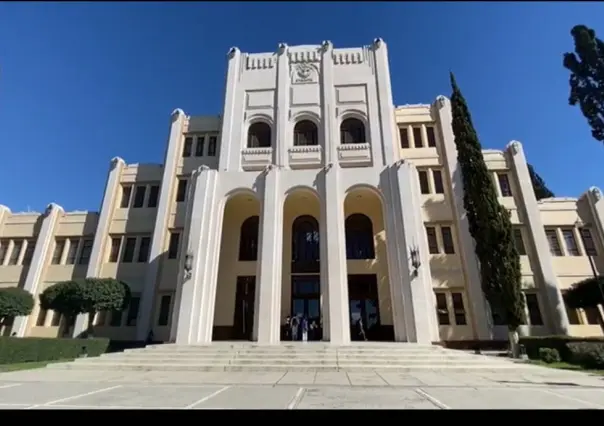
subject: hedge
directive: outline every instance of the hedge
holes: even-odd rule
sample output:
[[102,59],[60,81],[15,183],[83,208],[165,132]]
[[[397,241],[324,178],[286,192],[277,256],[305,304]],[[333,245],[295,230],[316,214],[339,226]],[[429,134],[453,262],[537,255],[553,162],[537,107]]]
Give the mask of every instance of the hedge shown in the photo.
[[106,352],[109,345],[109,339],[105,338],[80,339],[66,338],[45,338],[29,337],[25,338],[7,337],[0,337],[0,364],[7,364],[72,359],[77,358],[85,351],[88,356],[98,356]]
[[539,349],[544,348],[548,348],[557,350],[562,361],[570,363],[580,363],[577,358],[582,356],[577,354],[577,350],[570,350],[578,346],[581,351],[589,350],[598,352],[604,348],[604,337],[583,337],[561,336],[544,336],[542,337],[520,337],[520,344],[524,346],[527,354],[530,359],[540,359]]

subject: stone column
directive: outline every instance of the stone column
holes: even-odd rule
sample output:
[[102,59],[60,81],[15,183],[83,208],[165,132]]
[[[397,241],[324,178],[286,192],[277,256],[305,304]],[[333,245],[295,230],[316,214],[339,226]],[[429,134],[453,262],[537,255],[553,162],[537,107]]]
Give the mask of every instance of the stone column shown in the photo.
[[519,192],[515,198],[515,203],[523,213],[523,218],[528,229],[528,235],[533,236],[530,238],[531,248],[530,253],[535,256],[536,275],[540,276],[545,294],[549,309],[549,327],[554,334],[568,335],[569,322],[562,294],[559,287],[544,227],[542,222],[538,204],[534,192],[526,160],[521,143],[516,141],[511,141],[506,148],[510,165],[516,176]]
[[289,165],[287,160],[288,156],[287,147],[290,146],[292,137],[288,137],[289,122],[290,107],[290,84],[291,78],[288,53],[288,46],[284,43],[280,43],[278,48],[277,65],[277,85],[276,98],[277,102],[275,114],[275,133],[276,137],[272,146],[273,152],[273,163],[279,167],[288,167]]
[[[111,161],[107,180],[99,214],[96,230],[94,237],[92,250],[86,272],[86,277],[99,277],[101,266],[104,261],[105,249],[109,235],[109,229],[116,206],[119,201],[121,175],[125,164],[124,160],[118,157],[114,157]],[[86,330],[88,325],[88,314],[81,314],[77,316],[72,334],[75,338]]]
[[585,196],[586,196],[593,221],[593,230],[596,232],[595,239],[601,243],[596,243],[596,246],[600,247],[600,244],[604,244],[604,201],[601,190],[597,187],[590,187]]
[[[337,126],[336,106],[333,70],[333,44],[329,41],[322,41],[322,48],[321,71],[320,75],[321,85],[322,108],[321,109],[323,118],[322,123],[323,127],[322,132],[323,137],[321,142],[323,151],[323,164],[329,164],[337,161],[337,146],[339,142],[338,136],[332,129]],[[323,335],[325,339],[326,326],[324,317],[324,328]]]
[[176,169],[181,152],[183,133],[187,125],[188,118],[181,109],[175,109],[171,115],[171,122],[167,149],[164,164],[154,229],[152,237],[148,264],[146,270],[144,283],[140,301],[139,316],[136,331],[136,339],[143,342],[152,328],[152,319],[158,275],[165,247],[169,219],[174,203],[173,195],[176,190]]
[[454,140],[454,136],[451,124],[452,120],[451,101],[443,96],[438,96],[434,108],[440,128],[442,153],[446,172],[449,176],[452,186],[452,205],[454,216],[458,218],[456,225],[459,236],[460,254],[466,278],[466,288],[471,306],[474,332],[477,340],[491,340],[492,336],[491,318],[488,314],[487,303],[482,289],[479,263],[475,253],[475,243],[469,231],[469,226],[463,202],[464,193],[461,172],[457,160],[457,151]]
[[[184,234],[186,239],[182,242],[177,290],[174,309],[178,312],[177,317],[173,316],[176,324],[171,327],[177,344],[211,344],[213,324],[222,221],[222,212],[224,205],[218,198],[217,189],[218,172],[210,169],[204,165],[193,173],[191,180],[193,198],[190,202],[190,209],[187,213],[187,228]],[[184,279],[183,268],[186,252],[194,258],[190,278]]]
[[[61,207],[51,202],[46,209],[40,230],[36,240],[35,247],[31,262],[28,269],[23,289],[27,291],[36,298],[38,294],[40,282],[42,276],[45,269],[49,251],[53,245],[54,235],[56,226],[64,212]],[[15,332],[18,337],[24,337],[26,330],[29,316],[20,316],[15,318],[12,328],[11,334]]]
[[280,343],[281,303],[283,244],[283,192],[280,187],[280,168],[268,166],[265,172],[262,193],[262,207],[259,234],[259,258],[257,264],[257,276],[258,282],[255,301],[253,337],[260,344],[272,345]]
[[346,255],[345,250],[344,201],[344,196],[340,184],[340,166],[335,163],[325,168],[324,179],[321,191],[321,220],[323,233],[320,238],[322,250],[321,257],[321,284],[323,304],[327,307],[323,309],[324,314],[327,313],[327,322],[324,317],[324,334],[327,328],[329,340],[335,345],[345,345],[351,343],[348,292]]

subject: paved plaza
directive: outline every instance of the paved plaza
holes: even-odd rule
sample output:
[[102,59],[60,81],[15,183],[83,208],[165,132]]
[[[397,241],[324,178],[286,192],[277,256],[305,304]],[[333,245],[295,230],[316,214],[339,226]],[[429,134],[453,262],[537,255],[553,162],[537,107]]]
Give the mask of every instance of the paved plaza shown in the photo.
[[604,376],[534,367],[529,369],[506,371],[447,372],[433,371],[406,373],[384,372],[302,372],[246,373],[208,372],[204,373],[159,371],[143,372],[79,371],[44,369],[0,373],[0,409],[186,409],[471,409],[604,409]]

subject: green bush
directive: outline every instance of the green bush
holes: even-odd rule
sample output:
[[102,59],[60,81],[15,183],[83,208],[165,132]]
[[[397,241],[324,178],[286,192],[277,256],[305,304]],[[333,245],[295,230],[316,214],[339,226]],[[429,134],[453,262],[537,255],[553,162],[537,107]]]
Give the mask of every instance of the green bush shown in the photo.
[[558,352],[562,361],[567,362],[573,362],[572,360],[573,356],[567,344],[572,343],[604,344],[604,338],[600,337],[586,337],[556,336],[545,336],[541,337],[520,337],[520,344],[524,346],[529,359],[540,360],[539,349],[544,348],[556,349]]
[[548,363],[553,363],[560,362],[561,360],[558,350],[550,348],[539,348],[539,357],[543,362]]
[[575,342],[566,344],[571,354],[571,361],[575,364],[577,364],[587,368],[598,369],[604,368],[604,342]]
[[109,345],[109,339],[103,338],[86,339],[58,338],[41,338],[33,337],[27,338],[5,337],[0,337],[0,364],[6,364],[67,359],[74,359],[81,355],[85,346],[88,356],[98,356],[106,352]]

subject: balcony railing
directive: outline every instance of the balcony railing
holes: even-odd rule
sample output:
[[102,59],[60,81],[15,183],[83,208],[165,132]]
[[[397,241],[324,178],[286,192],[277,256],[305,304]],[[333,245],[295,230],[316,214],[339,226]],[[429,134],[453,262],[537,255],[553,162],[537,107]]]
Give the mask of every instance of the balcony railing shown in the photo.
[[247,171],[260,170],[266,166],[272,163],[272,148],[246,148],[242,150],[241,155],[241,162],[243,170]]
[[337,147],[339,164],[343,166],[362,166],[371,164],[371,154],[370,143],[364,142],[366,143],[358,143],[342,144]]
[[319,167],[321,164],[322,151],[321,146],[315,145],[310,146],[295,146],[288,149],[289,164],[291,168],[306,168]]

